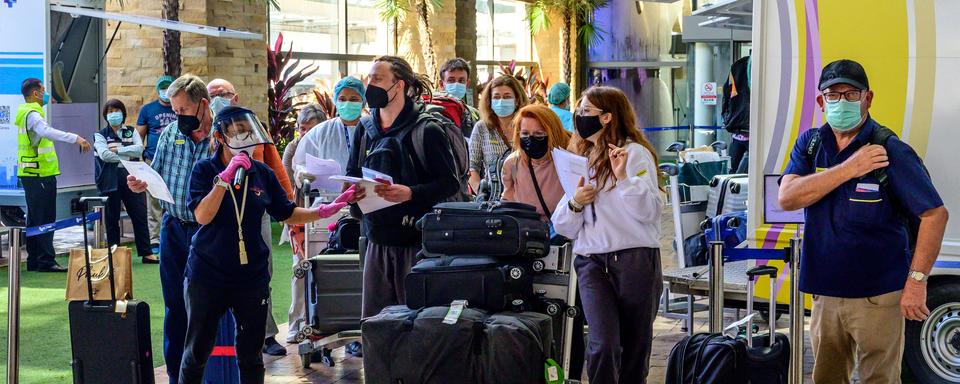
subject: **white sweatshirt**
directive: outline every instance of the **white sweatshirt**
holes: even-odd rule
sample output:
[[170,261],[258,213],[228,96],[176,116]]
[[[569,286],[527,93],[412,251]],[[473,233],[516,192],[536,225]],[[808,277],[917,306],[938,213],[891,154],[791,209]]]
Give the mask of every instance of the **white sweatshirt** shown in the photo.
[[574,240],[574,253],[578,255],[587,255],[614,252],[638,247],[660,248],[660,218],[664,203],[664,197],[658,188],[657,169],[651,153],[644,146],[634,143],[628,143],[624,148],[628,155],[626,169],[627,178],[617,182],[614,188],[610,189],[610,181],[598,194],[593,204],[586,205],[581,213],[574,212],[568,207],[569,197],[564,197],[553,212],[552,219],[555,231],[559,234]]

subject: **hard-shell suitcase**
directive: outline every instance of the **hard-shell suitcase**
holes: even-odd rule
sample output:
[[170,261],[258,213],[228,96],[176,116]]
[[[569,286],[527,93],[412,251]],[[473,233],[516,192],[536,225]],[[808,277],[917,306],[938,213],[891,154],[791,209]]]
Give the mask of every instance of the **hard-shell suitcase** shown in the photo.
[[360,329],[361,307],[362,273],[359,254],[341,254],[339,255],[320,255],[310,258],[311,271],[305,274],[306,290],[305,302],[307,315],[306,323],[314,334],[321,335],[350,330]]
[[539,214],[534,207],[526,204],[511,202],[462,203],[458,202],[436,204],[433,211],[425,215],[418,224],[423,232],[423,250],[426,255],[479,255],[499,257],[538,258],[546,256],[549,251],[550,242],[548,224],[542,221]]
[[492,311],[501,311],[507,309],[522,309],[533,295],[532,274],[529,267],[516,263],[511,264],[491,257],[467,256],[462,257],[445,256],[438,258],[430,258],[422,260],[415,265],[405,279],[405,287],[406,305],[412,309],[444,305],[456,300],[467,300],[471,307]]
[[739,212],[732,212],[726,213],[716,216],[712,219],[706,221],[706,228],[704,228],[704,242],[715,241],[720,241],[724,242],[724,247],[731,248],[735,248],[746,240],[747,220],[747,214],[744,210]]
[[747,209],[748,183],[748,176],[745,174],[731,174],[727,175],[717,175],[711,180],[706,213],[707,219],[724,213],[744,211]]
[[[112,251],[108,250],[109,275],[112,301],[93,301],[91,274],[87,274],[90,301],[71,301],[68,306],[72,357],[73,382],[77,384],[88,383],[129,383],[133,384],[154,383],[153,360],[150,333],[150,319],[148,303],[137,300],[116,301],[112,255]],[[106,202],[106,197],[84,198],[79,199],[82,209],[82,228],[86,228],[88,201]],[[87,270],[90,270],[90,251],[85,234],[84,245],[86,253]]]
[[544,351],[552,349],[552,325],[549,316],[531,312],[509,312],[493,314],[489,312],[468,307],[452,310],[450,306],[432,307],[416,310],[401,306],[393,306],[384,309],[380,314],[364,320],[362,327],[364,351],[364,375],[368,383],[444,383],[523,384],[544,382]]

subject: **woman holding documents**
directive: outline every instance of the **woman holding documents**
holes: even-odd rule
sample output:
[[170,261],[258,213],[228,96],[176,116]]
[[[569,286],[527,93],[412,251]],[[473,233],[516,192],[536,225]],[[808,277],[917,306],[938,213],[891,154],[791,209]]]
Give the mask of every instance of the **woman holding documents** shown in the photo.
[[334,95],[337,117],[326,121],[318,125],[304,135],[299,144],[293,160],[293,167],[295,174],[295,181],[299,187],[304,179],[315,181],[317,176],[306,170],[307,154],[319,159],[334,160],[339,165],[341,176],[345,172],[350,154],[350,147],[366,101],[365,94],[365,88],[358,78],[348,76],[340,80],[334,88]]
[[261,236],[261,219],[265,211],[275,219],[288,224],[301,224],[327,217],[339,211],[353,194],[353,190],[348,190],[333,203],[313,209],[300,208],[288,198],[276,175],[266,164],[251,159],[250,155],[256,146],[271,142],[255,115],[245,108],[227,107],[218,116],[214,124],[214,137],[217,147],[214,156],[197,162],[191,175],[188,206],[194,213],[200,227],[192,240],[185,276],[185,299],[188,322],[185,348],[180,371],[180,383],[201,383],[205,364],[213,348],[220,318],[227,309],[232,311],[237,323],[236,350],[242,383],[263,383],[264,371],[261,352],[263,346],[269,289],[268,255],[270,246]]
[[534,206],[544,219],[548,219],[563,196],[563,192],[553,160],[552,152],[555,148],[566,149],[571,135],[563,129],[561,121],[548,107],[541,105],[529,105],[519,110],[514,125],[519,128],[515,130],[512,141],[519,144],[505,161],[502,171],[503,192],[501,200],[519,202]]
[[636,116],[625,95],[616,88],[597,86],[585,91],[575,112],[574,121],[576,137],[570,149],[576,154],[584,157],[590,170],[580,180],[572,197],[568,193],[557,206],[552,216],[555,229],[558,234],[574,239],[575,266],[586,319],[590,326],[587,356],[590,383],[641,382],[647,376],[652,338],[652,327],[662,286],[659,252],[660,216],[664,204],[657,177],[657,157],[652,147],[636,127]]
[[95,181],[100,194],[109,198],[104,211],[108,245],[120,244],[120,223],[121,203],[125,206],[133,226],[137,253],[145,264],[158,264],[159,260],[152,252],[147,221],[147,208],[144,194],[131,191],[126,182],[128,173],[121,161],[139,162],[144,148],[141,138],[134,127],[124,125],[126,114],[125,104],[116,99],[110,99],[104,105],[101,115],[108,125],[95,134]]

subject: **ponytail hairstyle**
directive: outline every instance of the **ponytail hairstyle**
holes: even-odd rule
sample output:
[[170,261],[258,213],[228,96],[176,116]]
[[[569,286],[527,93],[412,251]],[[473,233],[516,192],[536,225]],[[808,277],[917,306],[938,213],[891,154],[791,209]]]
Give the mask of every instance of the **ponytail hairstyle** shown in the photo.
[[[578,107],[584,98],[597,108],[612,115],[611,121],[602,128],[601,135],[595,145],[577,134],[572,142],[576,153],[588,158],[589,165],[595,172],[592,178],[600,190],[606,187],[607,182],[614,178],[612,166],[609,160],[608,149],[608,143],[622,148],[630,141],[641,145],[651,153],[654,164],[658,164],[657,153],[652,145],[644,136],[637,127],[637,120],[634,110],[623,92],[617,88],[605,86],[593,86],[584,91],[578,104]],[[609,187],[614,188],[615,183]]]
[[431,84],[427,76],[416,73],[408,62],[402,58],[395,56],[384,55],[375,59],[374,62],[385,62],[390,64],[392,72],[396,80],[400,80],[404,81],[404,91],[407,96],[414,100],[420,100],[423,95],[428,95],[432,93]]

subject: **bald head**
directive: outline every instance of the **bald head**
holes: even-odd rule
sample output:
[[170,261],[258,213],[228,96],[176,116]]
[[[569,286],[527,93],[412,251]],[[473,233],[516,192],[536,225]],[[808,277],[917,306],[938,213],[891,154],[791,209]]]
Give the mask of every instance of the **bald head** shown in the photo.
[[211,81],[207,84],[207,90],[211,98],[218,97],[222,97],[229,100],[232,106],[237,106],[239,102],[239,97],[233,85],[228,80],[218,78]]

